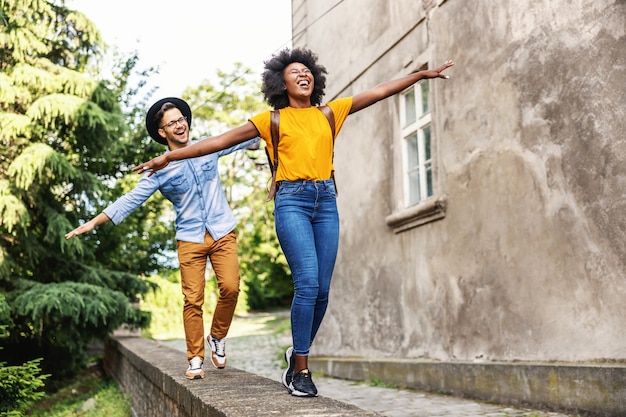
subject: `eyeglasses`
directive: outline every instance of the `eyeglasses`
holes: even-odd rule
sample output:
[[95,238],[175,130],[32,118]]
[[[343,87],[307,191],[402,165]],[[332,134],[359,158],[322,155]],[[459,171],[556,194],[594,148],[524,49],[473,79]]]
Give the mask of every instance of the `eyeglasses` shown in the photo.
[[178,124],[182,125],[187,122],[187,117],[182,116],[179,119],[171,121],[159,127],[161,128],[168,127],[172,127]]
[[310,70],[311,69],[304,67],[306,68],[298,69],[297,68],[291,69],[290,74],[295,75],[299,75],[301,74],[308,75],[312,73]]

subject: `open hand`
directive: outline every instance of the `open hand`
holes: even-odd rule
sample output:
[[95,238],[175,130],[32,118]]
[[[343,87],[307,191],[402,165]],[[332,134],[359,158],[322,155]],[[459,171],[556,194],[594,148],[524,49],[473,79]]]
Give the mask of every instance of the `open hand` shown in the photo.
[[424,70],[423,73],[425,78],[442,78],[447,79],[450,77],[447,75],[442,74],[443,71],[448,68],[454,65],[454,62],[451,60],[447,60],[444,64],[437,68],[433,70]]
[[155,172],[164,168],[169,164],[164,155],[156,157],[149,161],[145,163],[138,165],[131,170],[141,174],[142,174],[148,171],[152,171],[147,176],[152,176]]
[[94,223],[90,221],[91,222],[87,222],[68,233],[65,236],[66,240],[76,236],[86,233],[91,232],[95,227]]

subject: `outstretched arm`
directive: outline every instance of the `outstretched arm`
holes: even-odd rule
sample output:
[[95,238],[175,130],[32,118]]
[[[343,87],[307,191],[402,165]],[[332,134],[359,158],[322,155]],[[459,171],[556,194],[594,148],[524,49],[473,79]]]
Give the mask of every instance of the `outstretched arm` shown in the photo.
[[196,157],[219,151],[234,146],[247,140],[255,138],[260,134],[252,122],[248,121],[246,124],[228,131],[220,135],[209,138],[198,142],[192,145],[166,153],[138,166],[134,167],[133,170],[141,174],[151,169],[150,176],[157,171],[164,168],[172,161]]
[[81,234],[90,232],[98,226],[110,220],[110,219],[105,213],[101,213],[89,221],[78,227],[73,230],[65,235],[65,238],[68,239],[77,236]]
[[415,72],[404,77],[397,79],[381,83],[375,87],[355,95],[353,101],[351,109],[349,113],[351,114],[363,109],[381,100],[398,93],[422,79],[437,78],[446,79],[450,77],[441,73],[455,63],[449,60],[435,70],[426,70]]

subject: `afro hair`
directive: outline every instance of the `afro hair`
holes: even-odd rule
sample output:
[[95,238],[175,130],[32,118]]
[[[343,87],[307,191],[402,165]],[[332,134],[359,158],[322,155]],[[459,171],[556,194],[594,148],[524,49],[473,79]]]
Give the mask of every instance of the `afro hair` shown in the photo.
[[327,71],[325,67],[317,64],[318,56],[308,49],[296,48],[291,50],[285,49],[272,56],[272,58],[264,62],[264,71],[262,74],[262,91],[266,102],[275,109],[280,109],[289,106],[289,101],[285,87],[284,76],[284,71],[286,67],[295,62],[305,65],[311,72],[314,78],[314,89],[311,95],[311,104],[316,106],[321,104],[324,94]]

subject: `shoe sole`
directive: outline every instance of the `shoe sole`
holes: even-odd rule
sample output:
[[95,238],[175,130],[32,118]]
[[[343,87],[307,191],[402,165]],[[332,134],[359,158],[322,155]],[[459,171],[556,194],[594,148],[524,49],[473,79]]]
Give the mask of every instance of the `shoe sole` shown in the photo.
[[204,375],[196,375],[192,376],[187,376],[185,377],[189,380],[193,380],[202,379],[204,378]]
[[214,359],[214,355],[212,353],[211,358],[211,362],[213,366],[217,369],[224,369],[226,366],[226,359],[223,364],[217,363],[216,363]]
[[282,381],[283,385],[290,391],[291,394],[291,390],[289,384],[288,382],[287,384],[287,374],[289,370],[290,366],[290,359],[293,354],[293,347],[291,347],[286,350],[284,357],[287,364],[287,369],[283,372],[282,377]]
[[317,394],[312,394],[303,392],[290,388],[290,393],[292,396],[301,397],[316,397],[319,395]]
[[210,336],[207,336],[207,341],[209,345],[209,347],[211,351],[211,362],[213,366],[217,369],[224,369],[226,366],[226,359],[224,356],[224,363],[222,364],[221,365],[218,361],[216,364],[217,359],[214,359],[214,357],[218,357],[213,349],[213,344],[211,343]]

